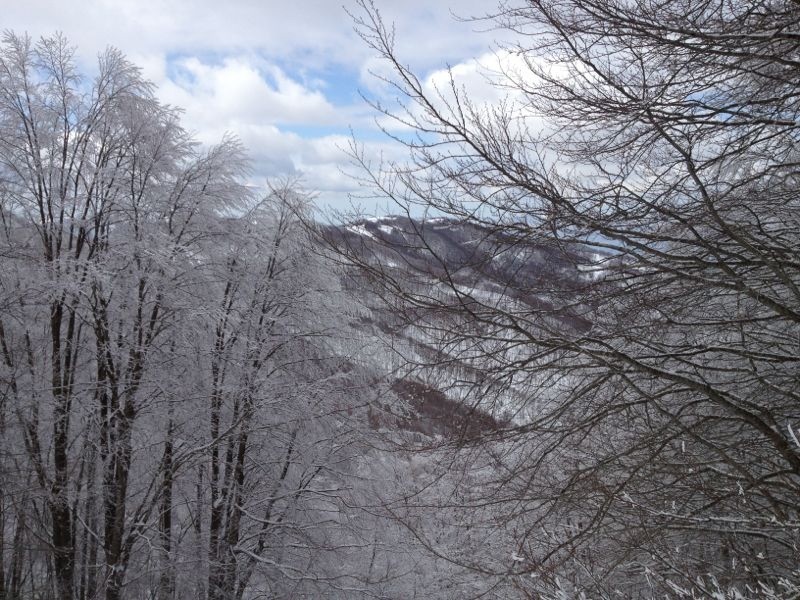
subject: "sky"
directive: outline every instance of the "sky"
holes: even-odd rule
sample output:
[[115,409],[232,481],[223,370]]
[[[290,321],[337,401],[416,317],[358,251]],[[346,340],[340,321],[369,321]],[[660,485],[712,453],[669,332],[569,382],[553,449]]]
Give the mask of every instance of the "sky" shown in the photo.
[[[345,209],[358,185],[346,150],[354,138],[369,156],[402,160],[405,150],[382,134],[376,125],[377,114],[361,96],[392,103],[392,93],[371,74],[386,69],[354,29],[353,15],[362,14],[354,0],[293,0],[25,0],[0,0],[5,28],[37,38],[61,31],[75,47],[82,70],[90,74],[100,51],[114,45],[142,69],[145,76],[156,85],[160,101],[184,109],[183,124],[204,144],[214,144],[227,132],[238,136],[247,149],[253,164],[253,183],[260,185],[279,178],[298,177],[305,188],[316,195],[318,206]],[[441,76],[448,65],[478,88],[483,84],[477,67],[491,55],[494,35],[485,25],[456,18],[482,15],[493,8],[493,0],[405,0],[401,2],[374,0],[385,22],[395,25],[397,54],[430,86]],[[381,212],[385,208],[359,203],[369,212]]]

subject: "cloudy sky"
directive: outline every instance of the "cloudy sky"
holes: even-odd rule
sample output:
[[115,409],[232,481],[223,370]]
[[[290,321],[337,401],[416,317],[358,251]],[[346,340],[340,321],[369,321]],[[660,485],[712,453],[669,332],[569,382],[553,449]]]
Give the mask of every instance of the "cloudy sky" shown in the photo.
[[[347,11],[358,13],[354,0],[295,0],[78,0],[27,0],[23,2],[3,2],[3,27],[37,37],[60,31],[76,46],[84,71],[90,71],[98,53],[109,45],[116,46],[143,69],[146,76],[158,86],[158,96],[165,102],[185,109],[184,123],[204,144],[217,142],[226,131],[237,134],[249,150],[258,180],[300,173],[307,188],[319,194],[319,204],[344,207],[355,184],[342,170],[349,171],[345,152],[351,131],[372,155],[399,156],[400,149],[377,132],[374,122],[376,116],[358,93],[378,98],[387,93],[369,73],[383,68],[357,34]],[[453,18],[453,12],[461,16],[481,15],[494,6],[491,0],[405,0],[401,2],[375,0],[385,20],[395,24],[398,53],[418,74],[433,81],[448,64],[469,79],[477,63],[491,51],[493,34],[480,25]]]

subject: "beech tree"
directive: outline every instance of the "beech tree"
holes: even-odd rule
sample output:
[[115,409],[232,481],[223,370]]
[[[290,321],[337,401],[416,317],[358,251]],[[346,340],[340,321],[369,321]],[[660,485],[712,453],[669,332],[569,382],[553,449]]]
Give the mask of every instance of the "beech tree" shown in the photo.
[[[4,458],[15,462],[23,497],[16,497],[16,486],[5,487],[16,512],[3,528],[14,533],[10,597],[31,593],[56,594],[58,598],[94,597],[100,585],[106,598],[119,598],[132,550],[156,508],[164,462],[143,471],[134,488],[131,477],[141,448],[136,445],[140,422],[161,396],[161,383],[155,379],[154,361],[167,359],[170,348],[164,339],[181,307],[177,299],[197,242],[208,230],[207,221],[246,196],[238,180],[245,166],[240,146],[231,139],[203,154],[178,123],[176,111],[159,105],[139,71],[114,49],[100,55],[96,79],[87,86],[75,69],[72,49],[61,36],[34,43],[27,37],[6,33],[0,58],[0,108],[3,135],[0,144],[4,261],[2,279],[5,303],[0,331],[2,341],[4,414],[15,423],[6,440]],[[45,565],[52,565],[53,578],[45,576]],[[104,567],[96,569],[101,549]],[[25,452],[10,452],[15,443]]]
[[96,77],[88,82],[77,72],[71,47],[60,35],[34,42],[26,36],[5,33],[0,50],[0,478],[0,598],[248,598],[262,592],[285,597],[298,593],[336,595],[343,588],[364,589],[353,560],[345,566],[341,554],[356,553],[366,545],[346,506],[348,473],[360,450],[358,420],[351,418],[358,401],[356,376],[346,370],[332,343],[337,275],[310,251],[298,215],[308,209],[308,198],[294,182],[272,186],[261,199],[243,182],[249,168],[241,145],[232,136],[209,148],[201,148],[179,124],[179,112],[156,101],[152,85],[115,49],[100,54]]
[[199,396],[208,399],[208,435],[200,445],[208,448],[208,462],[198,470],[196,520],[198,541],[208,548],[207,598],[243,598],[257,590],[281,597],[305,593],[335,597],[339,587],[357,583],[357,572],[344,569],[343,554],[362,545],[343,503],[348,493],[347,473],[363,449],[359,444],[359,425],[351,417],[359,399],[345,359],[329,345],[341,331],[327,311],[336,309],[335,291],[339,281],[311,250],[298,215],[308,210],[307,199],[288,183],[274,188],[264,202],[245,215],[229,222],[222,247],[216,239],[214,246],[222,277],[212,288],[219,296],[213,299],[199,350],[199,361],[208,365]]
[[[493,543],[443,545],[426,538],[424,521],[405,520],[430,550],[525,598],[550,593],[702,595],[736,588],[745,594],[796,588],[800,460],[797,359],[799,302],[798,83],[800,14],[792,1],[747,2],[588,0],[505,2],[479,23],[498,27],[512,41],[496,49],[497,67],[484,73],[507,97],[502,103],[474,102],[453,71],[445,82],[416,75],[395,51],[394,33],[371,2],[361,2],[356,19],[362,38],[388,66],[384,81],[400,104],[374,103],[391,135],[408,146],[408,164],[374,164],[355,143],[351,153],[373,195],[391,199],[412,218],[403,251],[377,240],[338,250],[367,273],[381,297],[406,318],[407,327],[437,344],[438,354],[409,364],[419,372],[451,372],[450,392],[466,396],[477,410],[514,412],[512,424],[498,432],[464,437],[447,466],[461,466],[464,484],[447,493],[450,503],[416,495],[420,515],[431,505],[453,513],[453,527],[494,532]],[[436,218],[472,227],[478,232],[467,257],[454,262],[431,242]],[[544,255],[550,263],[535,278],[514,275]],[[405,259],[409,245],[427,261]]]

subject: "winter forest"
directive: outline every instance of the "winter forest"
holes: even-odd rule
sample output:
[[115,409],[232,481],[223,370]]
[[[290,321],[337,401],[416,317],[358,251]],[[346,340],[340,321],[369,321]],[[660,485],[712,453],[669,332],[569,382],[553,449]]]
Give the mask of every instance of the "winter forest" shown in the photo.
[[[182,122],[192,113],[161,99],[159,86],[110,39],[88,67],[66,34],[7,29],[0,44],[0,600],[511,599],[798,599],[800,594],[800,9],[797,0],[512,0],[461,15],[491,58],[467,81],[465,62],[431,74],[403,54],[412,51],[382,2],[358,0],[338,9],[371,65],[360,100],[388,153],[354,129],[341,146],[350,203],[323,206],[309,176],[258,177],[263,162],[234,131],[209,141]],[[444,42],[429,40],[430,53],[446,52]]]

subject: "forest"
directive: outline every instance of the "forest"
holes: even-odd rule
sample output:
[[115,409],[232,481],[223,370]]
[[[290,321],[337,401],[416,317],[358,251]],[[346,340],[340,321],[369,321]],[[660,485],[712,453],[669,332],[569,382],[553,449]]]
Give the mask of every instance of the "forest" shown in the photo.
[[321,211],[301,180],[284,177],[253,185],[253,161],[236,135],[201,144],[181,123],[181,109],[162,102],[140,68],[112,45],[100,54],[93,74],[82,73],[69,39],[5,31],[0,44],[0,600],[250,600],[271,598],[800,599],[800,11],[795,0],[509,0],[474,23],[498,31],[497,68],[484,74],[502,100],[475,99],[453,69],[435,83],[411,69],[398,48],[398,32],[371,0],[359,0],[347,10],[363,43],[382,66],[373,75],[396,96],[394,104],[363,94],[386,136],[405,153],[403,162],[373,156],[355,134],[346,150],[362,197],[390,202],[391,214]]

